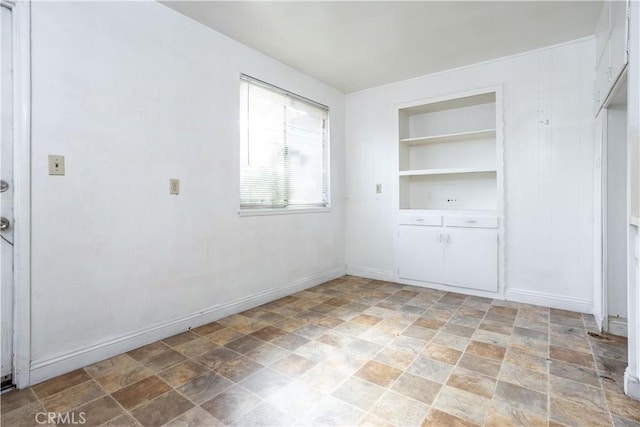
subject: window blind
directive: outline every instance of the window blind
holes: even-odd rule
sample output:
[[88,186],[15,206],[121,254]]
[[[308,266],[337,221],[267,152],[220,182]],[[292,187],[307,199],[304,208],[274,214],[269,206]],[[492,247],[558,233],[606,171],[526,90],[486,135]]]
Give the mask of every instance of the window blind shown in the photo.
[[245,75],[240,80],[240,157],[241,161],[240,174],[240,209],[327,207],[328,203],[328,108],[322,105]]

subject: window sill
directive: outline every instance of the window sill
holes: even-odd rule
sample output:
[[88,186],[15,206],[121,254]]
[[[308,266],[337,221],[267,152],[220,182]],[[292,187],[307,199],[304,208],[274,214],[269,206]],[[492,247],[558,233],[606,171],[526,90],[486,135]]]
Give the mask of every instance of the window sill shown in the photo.
[[278,215],[299,214],[322,213],[327,213],[332,211],[332,207],[327,207],[323,208],[277,208],[271,209],[267,208],[263,209],[243,209],[238,211],[238,215],[241,217],[262,216]]

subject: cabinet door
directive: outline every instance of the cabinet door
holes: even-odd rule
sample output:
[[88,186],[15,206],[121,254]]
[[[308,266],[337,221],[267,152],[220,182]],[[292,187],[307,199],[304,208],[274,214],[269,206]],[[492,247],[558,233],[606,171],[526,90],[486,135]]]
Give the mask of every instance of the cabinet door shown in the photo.
[[595,88],[595,99],[596,97],[595,113],[597,114],[608,95],[611,83],[610,74],[611,70],[610,65],[610,43],[607,42],[602,60],[601,60],[596,69]]
[[497,291],[498,250],[497,231],[489,229],[454,229],[446,228],[445,233],[445,265],[446,283],[455,286],[490,291]]
[[397,256],[398,276],[401,278],[436,283],[444,283],[443,246],[443,232],[441,228],[417,226],[399,226],[399,232]]
[[624,66],[627,62],[627,56],[626,52],[627,42],[627,1],[613,1],[611,4],[611,10],[610,61],[610,80],[612,85],[617,80]]
[[595,38],[596,44],[596,63],[598,66],[602,59],[606,45],[609,40],[611,25],[611,3],[607,1],[604,4],[596,26]]

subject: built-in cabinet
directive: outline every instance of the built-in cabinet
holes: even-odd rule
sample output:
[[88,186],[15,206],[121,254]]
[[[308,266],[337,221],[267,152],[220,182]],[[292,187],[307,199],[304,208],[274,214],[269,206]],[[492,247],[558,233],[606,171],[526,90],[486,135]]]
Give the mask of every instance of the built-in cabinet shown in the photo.
[[596,29],[596,68],[595,91],[595,110],[597,114],[602,107],[622,73],[628,61],[628,0],[620,1],[605,1]]
[[494,292],[498,291],[499,283],[500,210],[502,197],[501,142],[501,124],[498,103],[499,89],[495,88],[398,107],[398,225],[396,253],[398,280],[414,284],[427,283]]

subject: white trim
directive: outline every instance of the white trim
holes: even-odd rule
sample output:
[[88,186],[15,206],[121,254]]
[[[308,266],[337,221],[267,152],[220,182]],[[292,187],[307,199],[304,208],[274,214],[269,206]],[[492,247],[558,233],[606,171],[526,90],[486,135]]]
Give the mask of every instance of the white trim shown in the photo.
[[505,293],[505,299],[511,301],[554,308],[562,309],[576,312],[592,314],[593,305],[592,301],[582,300],[563,296],[537,292],[527,290],[511,289],[507,289]]
[[2,0],[2,4],[11,9],[13,21],[13,54],[14,74],[13,91],[14,183],[14,291],[13,314],[14,318],[13,343],[13,381],[18,388],[28,387],[30,380],[29,376],[31,347],[30,337],[31,304],[30,299],[31,293],[31,176],[31,31],[30,2]]
[[593,210],[594,214],[593,221],[593,233],[594,237],[593,250],[594,267],[593,282],[593,308],[592,313],[599,330],[602,331],[605,326],[605,319],[604,314],[606,311],[604,304],[604,289],[605,265],[604,258],[605,254],[604,249],[604,237],[603,232],[604,220],[603,215],[605,211],[603,204],[603,181],[605,176],[606,160],[603,155],[605,150],[604,141],[604,128],[606,125],[606,114],[601,113],[595,117],[594,136],[594,149],[595,157],[593,166],[595,171],[593,183],[594,189],[594,193]]
[[628,327],[626,318],[616,317],[609,316],[608,320],[607,331],[608,333],[613,335],[627,337],[628,335]]
[[[506,209],[504,177],[504,111],[503,84],[470,88],[459,92],[397,103],[393,105],[394,117],[398,118],[400,110],[426,104],[431,104],[460,98],[495,93],[496,117],[496,182],[497,204],[495,211],[498,217],[498,257],[497,288],[496,292],[475,290],[446,285],[434,284],[427,285],[436,289],[498,299],[505,299],[504,293],[506,288],[506,254],[505,250],[506,234]],[[397,258],[400,220],[399,216],[403,213],[416,211],[425,212],[435,211],[440,212],[447,212],[447,210],[424,210],[400,209],[400,191],[396,174],[399,169],[399,154],[400,144],[396,142],[394,154],[393,187],[394,192],[392,196],[396,207],[394,245],[394,264],[397,268],[398,262]],[[418,286],[426,286],[421,281],[407,281],[398,277],[396,268],[393,281]],[[397,138],[400,134],[399,129],[400,123],[396,118],[395,123],[395,134]]]
[[633,375],[630,371],[628,366],[625,371],[624,378],[624,391],[627,396],[636,400],[640,400],[640,379],[637,375]]
[[345,267],[338,267],[291,283],[282,287],[256,293],[220,304],[207,307],[190,314],[182,316],[166,322],[161,322],[154,325],[85,347],[79,348],[63,353],[33,361],[31,367],[31,385],[97,362],[185,331],[243,311],[343,276],[345,272]]
[[390,282],[394,282],[395,276],[392,271],[388,271],[365,267],[353,266],[346,266],[346,273],[347,275],[365,278],[384,281]]
[[243,209],[238,211],[238,215],[241,217],[262,216],[278,215],[297,214],[324,213],[328,213],[332,212],[332,207],[318,207],[316,208],[274,208],[252,209]]
[[486,291],[468,288],[458,287],[449,285],[406,279],[397,278],[394,283],[413,286],[444,291],[447,292],[452,292],[466,295],[501,300],[505,298],[497,292]]

